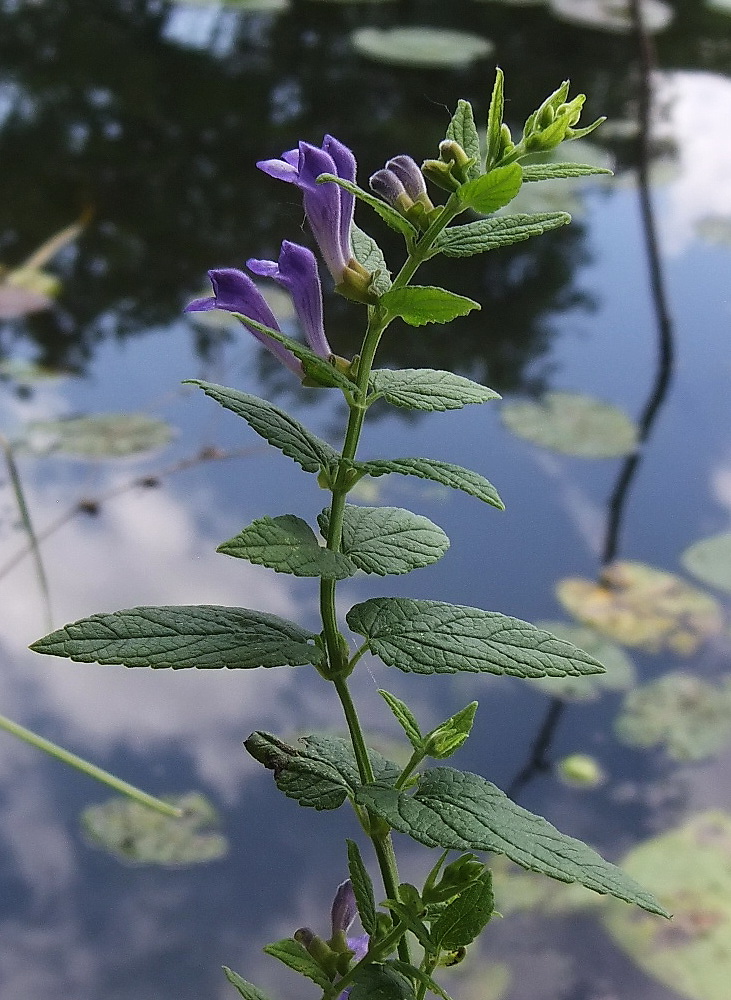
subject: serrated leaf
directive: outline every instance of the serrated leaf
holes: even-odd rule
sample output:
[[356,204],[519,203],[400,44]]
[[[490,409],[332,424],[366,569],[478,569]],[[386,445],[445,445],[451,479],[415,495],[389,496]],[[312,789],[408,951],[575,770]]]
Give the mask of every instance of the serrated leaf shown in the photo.
[[345,556],[320,546],[314,532],[303,519],[289,514],[275,517],[266,516],[256,520],[231,539],[218,546],[216,551],[265,566],[279,572],[289,573],[297,576],[320,577],[327,579],[344,579],[356,573],[356,566]]
[[319,664],[323,653],[312,643],[316,635],[294,623],[274,615],[246,609],[203,605],[184,606],[140,607],[107,614],[97,614],[68,625],[36,641],[30,648],[37,652],[65,657],[81,662],[157,668],[251,668],[290,665]]
[[438,287],[430,286],[408,286],[389,290],[381,299],[381,304],[387,307],[391,313],[400,317],[408,324],[416,327],[432,323],[447,323],[458,317],[466,315],[472,310],[481,308],[480,304],[473,300]]
[[[352,797],[360,779],[356,760],[351,745],[344,739],[322,736],[303,737],[296,748],[270,734],[255,731],[243,744],[252,757],[274,772],[275,783],[285,795],[298,801],[300,805],[321,810],[338,808],[348,795]],[[369,748],[369,756],[374,774],[384,784],[394,784],[400,772],[400,767]]]
[[503,511],[504,506],[494,486],[484,477],[474,471],[450,463],[423,458],[399,458],[395,459],[374,460],[357,464],[357,468],[373,478],[388,474],[408,475],[429,480],[462,491]]
[[429,411],[441,411],[458,409],[470,404],[478,404],[501,398],[496,392],[471,380],[447,371],[428,369],[403,369],[397,370],[379,369],[371,372],[370,389],[393,405],[401,407]]
[[544,213],[506,215],[448,228],[442,232],[434,245],[434,250],[450,257],[466,257],[516,243],[570,223],[572,217],[566,212],[550,212]]
[[478,177],[480,173],[481,157],[479,138],[475,124],[472,106],[468,101],[461,99],[447,129],[446,138],[457,142],[467,154],[471,158],[475,161],[469,169],[469,178]]
[[421,749],[423,740],[417,720],[411,711],[405,703],[392,694],[380,688],[378,692],[385,701],[393,714],[403,729],[411,745],[416,749]]
[[497,66],[495,79],[489,108],[487,126],[487,140],[486,165],[489,170],[498,156],[500,149],[500,140],[504,106],[504,75],[502,70]]
[[[362,571],[382,575],[398,575],[432,564],[442,557],[449,546],[449,540],[443,530],[425,517],[397,507],[366,507],[346,505],[343,516],[341,551]],[[318,514],[318,523],[325,536],[329,528],[329,508]]]
[[371,935],[375,933],[377,928],[376,907],[372,882],[364,863],[357,844],[350,839],[346,839],[349,873],[359,915],[363,928],[367,934]]
[[381,597],[352,606],[345,618],[353,631],[367,638],[370,648],[387,664],[407,672],[424,673],[485,672],[523,677],[557,676],[591,674],[604,671],[600,663],[574,646],[521,620],[475,608],[430,601]]
[[445,950],[453,950],[472,943],[490,920],[494,911],[494,899],[492,885],[492,877],[490,871],[486,870],[480,879],[462,891],[443,911],[439,917],[431,926],[431,934],[433,941]]
[[390,966],[373,963],[364,967],[358,971],[350,992],[350,1000],[414,1000],[415,995],[411,983],[400,973]]
[[424,775],[415,794],[411,795],[379,784],[360,787],[356,801],[383,818],[395,829],[430,847],[486,851],[503,854],[526,869],[544,874],[563,882],[577,882],[600,894],[607,893],[657,914],[668,915],[651,894],[585,844],[561,833],[543,818],[531,813],[514,803],[499,789],[478,775],[449,768],[435,768]]
[[457,193],[462,202],[477,212],[487,215],[492,213],[503,207],[515,198],[522,184],[522,169],[519,163],[512,163],[505,166],[495,168],[488,173],[466,182],[460,186]]
[[613,170],[588,164],[583,164],[572,162],[550,162],[552,163],[526,164],[522,166],[524,182],[532,182],[552,179],[569,178],[601,174],[613,176]]
[[325,991],[329,991],[332,987],[332,983],[315,960],[299,942],[289,937],[267,945],[262,949],[265,953],[277,959],[297,973],[308,978]]
[[330,445],[313,434],[287,413],[267,401],[256,396],[244,393],[232,388],[225,387],[199,380],[187,380],[187,384],[196,384],[209,396],[231,411],[244,418],[255,432],[296,462],[307,472],[315,473],[338,462],[338,454]]
[[357,198],[370,206],[391,228],[409,238],[414,238],[418,237],[418,231],[406,218],[385,202],[361,188],[357,185],[332,174],[325,173],[318,176],[317,183],[334,182]]
[[390,274],[383,253],[378,244],[372,237],[353,223],[351,230],[351,244],[354,257],[365,269],[374,275],[373,286],[376,292],[381,296],[387,292],[391,286]]
[[228,980],[245,1000],[270,1000],[270,998],[256,987],[244,979],[228,967],[224,966],[222,968],[225,975]]

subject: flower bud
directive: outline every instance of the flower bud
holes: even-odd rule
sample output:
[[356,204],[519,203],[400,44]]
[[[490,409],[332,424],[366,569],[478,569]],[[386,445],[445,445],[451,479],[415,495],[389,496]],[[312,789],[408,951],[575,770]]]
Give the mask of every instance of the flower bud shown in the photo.
[[452,166],[441,160],[425,160],[422,165],[422,172],[424,176],[438,187],[451,193],[455,191],[460,187],[462,182],[452,175]]
[[461,145],[454,140],[444,140],[439,144],[440,156],[441,160],[451,165],[451,173],[458,179],[460,183],[464,183],[468,178],[468,171],[475,161],[473,157],[469,157]]
[[369,185],[372,191],[402,214],[406,214],[414,202],[407,192],[402,182],[395,172],[389,169],[380,169],[369,178]]
[[406,192],[413,201],[420,201],[424,198],[429,201],[423,175],[417,163],[408,155],[402,154],[387,160],[386,168],[400,180]]

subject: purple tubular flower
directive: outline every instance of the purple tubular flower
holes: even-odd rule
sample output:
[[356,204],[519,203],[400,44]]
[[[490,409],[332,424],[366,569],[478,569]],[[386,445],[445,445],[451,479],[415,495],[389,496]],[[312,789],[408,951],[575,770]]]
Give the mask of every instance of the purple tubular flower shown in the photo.
[[247,261],[247,266],[251,272],[257,275],[271,278],[287,290],[292,297],[296,312],[305,334],[306,340],[312,351],[326,359],[330,357],[332,353],[324,332],[322,294],[316,258],[309,249],[288,241],[283,241],[277,262],[265,260],[251,259]]
[[400,180],[410,198],[415,201],[422,195],[427,195],[427,190],[423,175],[419,166],[409,155],[401,154],[388,160],[385,166],[391,172]]
[[[239,314],[280,332],[279,326],[268,304],[250,277],[240,270],[228,268],[210,270],[208,274],[214,292],[212,296],[194,300],[186,306],[185,312],[194,312],[218,309]],[[302,365],[284,346],[248,324],[244,318],[243,323],[252,334],[257,339],[287,367],[301,377],[303,373]]]
[[[332,937],[341,932],[346,935],[357,915],[357,906],[351,880],[347,879],[338,886],[332,907],[331,915]],[[369,936],[365,934],[353,937],[347,937],[347,945],[354,953],[354,960],[358,961],[365,956],[368,949]]]
[[316,184],[317,178],[321,173],[329,173],[351,182],[355,182],[356,162],[351,151],[331,135],[325,135],[321,148],[301,141],[297,150],[286,151],[281,158],[260,161],[256,164],[262,171],[273,177],[296,185],[302,192],[306,216],[327,267],[337,284],[341,283],[352,256],[350,239],[354,210],[354,197],[334,183]]

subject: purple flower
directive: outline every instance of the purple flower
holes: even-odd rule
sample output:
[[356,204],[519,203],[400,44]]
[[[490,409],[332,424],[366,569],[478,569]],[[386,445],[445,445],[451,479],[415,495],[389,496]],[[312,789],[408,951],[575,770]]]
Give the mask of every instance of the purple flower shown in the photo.
[[306,216],[327,267],[337,284],[341,283],[352,257],[350,238],[354,212],[355,197],[333,182],[321,184],[315,182],[321,173],[329,173],[355,183],[356,161],[352,152],[331,135],[325,135],[321,148],[301,141],[298,148],[284,152],[281,158],[259,161],[256,165],[268,175],[296,185],[302,192]]
[[[332,931],[332,941],[339,932],[346,935],[357,915],[357,907],[351,880],[347,879],[338,886],[332,907],[331,915]],[[358,936],[346,938],[348,948],[354,952],[354,961],[360,961],[365,955],[368,949],[369,937],[366,933]]]

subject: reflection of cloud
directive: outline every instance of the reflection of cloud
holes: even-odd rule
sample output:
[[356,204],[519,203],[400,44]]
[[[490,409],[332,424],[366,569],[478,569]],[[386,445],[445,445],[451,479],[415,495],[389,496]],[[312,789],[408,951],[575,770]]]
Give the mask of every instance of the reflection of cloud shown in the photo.
[[677,254],[696,238],[696,228],[701,221],[716,216],[731,217],[731,136],[722,123],[727,122],[731,103],[731,79],[708,73],[675,72],[658,74],[656,78],[658,103],[664,110],[666,119],[658,129],[659,136],[671,138],[678,146],[679,166],[677,178],[667,186],[663,207],[663,244],[666,250]]

